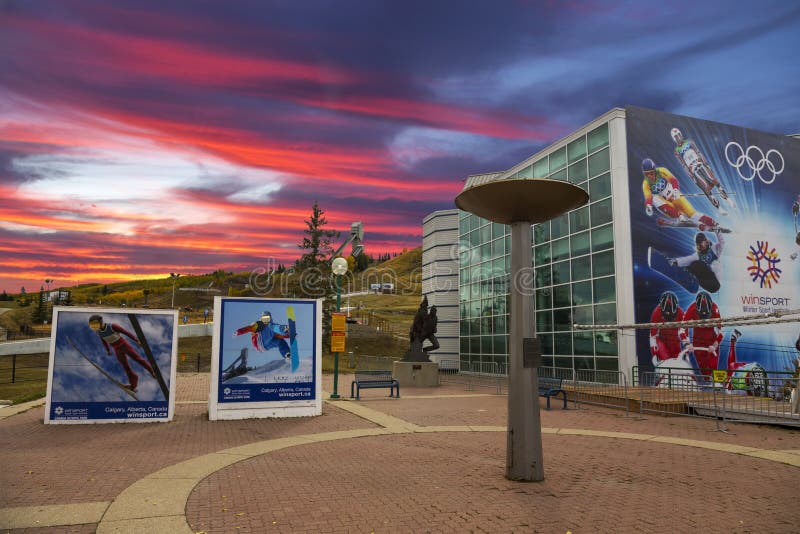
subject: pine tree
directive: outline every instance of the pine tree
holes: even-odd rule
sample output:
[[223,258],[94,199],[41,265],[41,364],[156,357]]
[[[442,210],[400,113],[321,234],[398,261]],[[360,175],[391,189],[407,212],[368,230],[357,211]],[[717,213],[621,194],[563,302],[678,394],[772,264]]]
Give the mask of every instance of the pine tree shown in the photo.
[[324,226],[328,223],[324,216],[324,210],[318,207],[318,203],[315,199],[310,220],[304,220],[307,227],[304,232],[308,236],[303,238],[303,242],[299,246],[300,249],[306,251],[297,262],[300,267],[317,267],[333,254],[334,239],[339,238],[339,232],[334,230],[325,230]]

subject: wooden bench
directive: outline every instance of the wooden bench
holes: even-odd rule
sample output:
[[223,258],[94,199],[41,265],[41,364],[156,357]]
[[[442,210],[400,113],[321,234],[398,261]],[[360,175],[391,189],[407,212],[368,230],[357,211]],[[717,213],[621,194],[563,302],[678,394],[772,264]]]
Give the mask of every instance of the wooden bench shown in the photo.
[[390,397],[394,397],[395,388],[397,393],[395,397],[399,398],[399,391],[400,387],[398,381],[392,377],[391,371],[385,370],[356,370],[354,379],[351,384],[351,391],[350,398],[360,399],[360,389],[379,388],[390,388]]
[[539,396],[545,397],[547,401],[546,409],[550,410],[550,397],[556,397],[560,393],[563,398],[563,409],[567,409],[567,400],[566,393],[562,388],[563,379],[559,378],[539,377],[538,380],[538,392]]

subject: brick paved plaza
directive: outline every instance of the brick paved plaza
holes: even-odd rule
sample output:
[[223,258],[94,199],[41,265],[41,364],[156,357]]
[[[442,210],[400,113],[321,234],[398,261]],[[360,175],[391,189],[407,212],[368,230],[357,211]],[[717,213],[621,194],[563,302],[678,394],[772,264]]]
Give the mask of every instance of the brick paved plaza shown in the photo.
[[[646,417],[590,406],[542,411],[545,482],[519,483],[504,479],[507,397],[465,390],[457,385],[434,388],[403,388],[401,399],[389,399],[385,390],[362,391],[362,401],[324,402],[322,416],[311,418],[209,422],[207,417],[208,375],[179,375],[175,419],[169,423],[44,426],[42,404],[14,415],[15,408],[0,409],[0,446],[4,452],[0,477],[0,531],[5,532],[522,532],[793,532],[799,524],[800,431],[782,428],[728,423],[728,433],[716,432],[716,421],[681,417]],[[341,375],[339,391],[349,388],[350,376]],[[324,376],[324,389],[332,390],[331,376]]]

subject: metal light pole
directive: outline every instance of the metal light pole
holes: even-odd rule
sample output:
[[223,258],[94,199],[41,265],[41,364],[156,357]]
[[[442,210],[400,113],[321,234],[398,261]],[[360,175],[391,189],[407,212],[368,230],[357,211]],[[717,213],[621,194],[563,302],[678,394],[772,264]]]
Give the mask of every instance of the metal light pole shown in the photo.
[[[346,259],[342,257],[336,257],[332,263],[332,271],[336,278],[336,311],[339,312],[341,308],[341,276],[347,273],[348,269],[348,264]],[[333,391],[329,398],[334,399],[338,399],[341,397],[338,393],[338,378],[339,352],[334,352],[334,368]]]
[[171,308],[175,308],[174,307],[175,285],[177,280],[181,275],[178,273],[170,273],[170,277],[172,280],[172,291]]
[[511,255],[509,329],[508,413],[507,434],[506,479],[525,481],[540,481],[544,479],[540,413],[538,398],[538,369],[542,355],[534,349],[530,353],[524,352],[525,340],[535,340],[534,305],[533,293],[535,288],[532,270],[531,241],[531,224],[548,220],[588,202],[588,194],[582,189],[568,182],[544,179],[504,179],[465,188],[455,200],[457,207],[486,219],[511,226]]

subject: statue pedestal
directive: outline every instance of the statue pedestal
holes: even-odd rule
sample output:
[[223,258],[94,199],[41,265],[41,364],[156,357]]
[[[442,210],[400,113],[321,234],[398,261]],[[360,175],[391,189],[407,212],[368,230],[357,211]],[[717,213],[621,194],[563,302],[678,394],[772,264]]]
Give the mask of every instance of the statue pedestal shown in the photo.
[[424,362],[404,361],[395,361],[393,365],[393,378],[397,379],[399,383],[402,387],[434,387],[438,386],[438,364],[430,361]]

